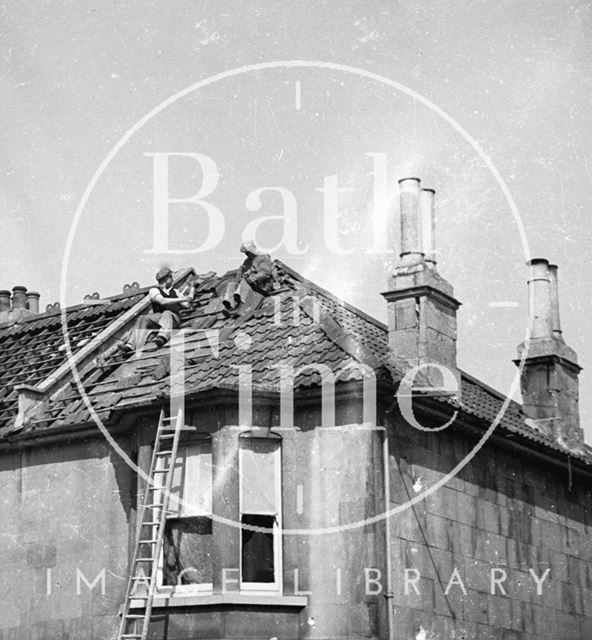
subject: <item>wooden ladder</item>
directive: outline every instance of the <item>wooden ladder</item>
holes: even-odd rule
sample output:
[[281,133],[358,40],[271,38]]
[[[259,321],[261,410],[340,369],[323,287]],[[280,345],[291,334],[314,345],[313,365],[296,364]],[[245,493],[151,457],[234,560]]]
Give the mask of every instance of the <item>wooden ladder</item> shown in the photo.
[[[134,552],[118,636],[118,640],[129,639],[146,640],[151,617],[154,596],[156,589],[159,561],[163,543],[166,519],[173,479],[173,471],[177,457],[180,434],[183,427],[183,414],[181,409],[175,417],[164,417],[164,409],[160,414],[149,474],[149,481],[146,487],[137,530]],[[131,605],[134,600],[145,601],[143,613],[130,613]],[[137,589],[141,586],[147,587],[147,593],[138,594]]]

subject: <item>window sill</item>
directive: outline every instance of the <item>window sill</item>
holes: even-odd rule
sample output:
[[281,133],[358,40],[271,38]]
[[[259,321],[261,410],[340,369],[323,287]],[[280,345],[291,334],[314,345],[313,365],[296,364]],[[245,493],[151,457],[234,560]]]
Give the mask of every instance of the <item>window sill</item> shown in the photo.
[[[257,594],[248,594],[233,592],[222,594],[192,594],[184,593],[170,594],[162,593],[154,595],[153,608],[174,607],[191,607],[225,605],[244,605],[270,607],[269,606],[303,608],[308,605],[308,597],[297,595]],[[130,609],[141,609],[145,607],[145,600],[131,600]]]

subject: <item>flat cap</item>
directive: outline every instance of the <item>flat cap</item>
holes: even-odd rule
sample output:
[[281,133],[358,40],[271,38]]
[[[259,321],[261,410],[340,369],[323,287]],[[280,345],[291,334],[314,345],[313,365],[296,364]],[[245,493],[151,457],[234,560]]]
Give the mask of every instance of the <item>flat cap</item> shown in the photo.
[[156,274],[155,279],[156,277],[157,282],[160,282],[170,275],[174,274],[173,273],[171,269],[167,267],[162,267]]

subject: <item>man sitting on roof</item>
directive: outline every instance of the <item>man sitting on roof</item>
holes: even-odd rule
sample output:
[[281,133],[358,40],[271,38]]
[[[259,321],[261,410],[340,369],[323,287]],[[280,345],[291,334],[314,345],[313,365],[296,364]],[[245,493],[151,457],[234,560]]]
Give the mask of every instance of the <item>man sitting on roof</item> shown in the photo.
[[177,329],[180,325],[179,311],[182,307],[190,309],[194,294],[193,287],[189,287],[189,291],[186,295],[187,287],[182,294],[173,287],[173,272],[167,267],[160,269],[156,275],[158,286],[152,287],[149,291],[148,296],[151,302],[151,313],[139,317],[134,328],[129,336],[117,345],[119,349],[125,353],[129,353],[135,350],[142,351],[150,331],[159,330],[155,340],[157,347],[162,347],[169,339],[173,329]]
[[246,254],[246,258],[237,271],[234,281],[228,284],[224,298],[223,303],[228,311],[234,309],[244,302],[253,290],[262,295],[269,295],[273,290],[273,282],[272,263],[269,254],[260,253],[253,241],[245,241],[241,244],[240,251]]

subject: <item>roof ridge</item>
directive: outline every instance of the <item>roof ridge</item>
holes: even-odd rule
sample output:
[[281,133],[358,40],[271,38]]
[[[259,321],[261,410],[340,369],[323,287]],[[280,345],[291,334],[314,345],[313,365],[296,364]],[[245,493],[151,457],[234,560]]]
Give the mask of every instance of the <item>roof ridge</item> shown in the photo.
[[[59,307],[44,311],[40,313],[24,318],[17,323],[5,326],[0,328],[0,338],[7,332],[18,333],[18,329],[38,320],[45,320],[55,316],[61,315],[64,310],[68,313],[90,308],[109,305],[95,304],[88,304],[84,301],[76,304],[66,306],[65,308]],[[155,285],[149,284],[133,290],[99,298],[98,301],[120,302],[127,298],[132,298],[146,293]],[[188,270],[192,271],[197,276],[207,276],[207,279],[216,275],[215,272],[210,271],[202,273],[197,273],[193,267],[188,267],[178,270],[178,273],[184,272]]]
[[377,327],[386,331],[388,330],[387,325],[350,303],[337,296],[314,282],[306,278],[278,259],[273,262],[279,264],[281,268],[285,270],[293,277],[322,295],[360,317],[370,322]]

